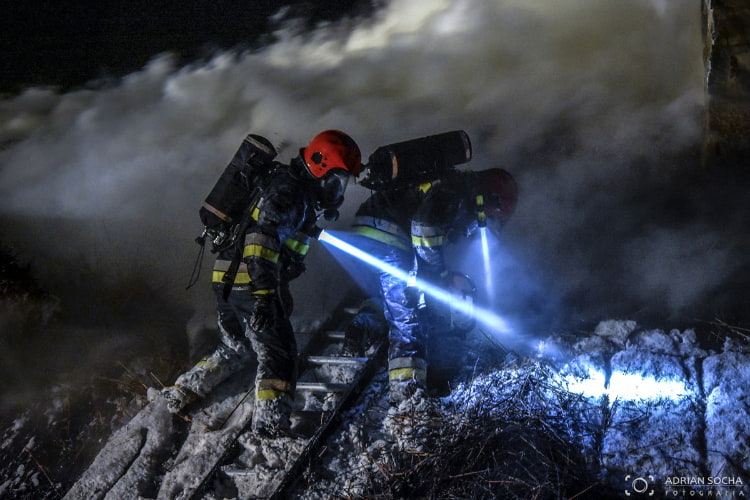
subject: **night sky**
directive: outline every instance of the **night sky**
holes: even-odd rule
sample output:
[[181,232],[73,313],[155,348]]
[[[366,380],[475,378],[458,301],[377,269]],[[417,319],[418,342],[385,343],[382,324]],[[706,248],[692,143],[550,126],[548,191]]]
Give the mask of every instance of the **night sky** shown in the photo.
[[[0,25],[3,34],[0,40],[0,65],[3,71],[0,92],[15,93],[28,86],[56,86],[62,89],[74,88],[107,78],[116,78],[140,69],[156,54],[167,52],[175,53],[185,62],[212,55],[215,51],[236,47],[251,49],[272,40],[274,26],[283,19],[303,18],[309,27],[328,20],[365,14],[371,10],[373,2],[366,0],[319,0],[312,2],[283,2],[271,0],[198,0],[189,2],[134,0],[60,2],[39,0],[24,2],[4,0]],[[283,9],[285,14],[270,19]]]

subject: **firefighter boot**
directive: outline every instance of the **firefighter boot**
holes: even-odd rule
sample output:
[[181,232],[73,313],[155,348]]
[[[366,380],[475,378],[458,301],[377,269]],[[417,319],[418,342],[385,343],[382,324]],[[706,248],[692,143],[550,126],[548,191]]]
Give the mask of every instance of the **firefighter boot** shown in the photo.
[[389,403],[393,406],[398,406],[404,401],[411,399],[420,399],[425,397],[427,368],[426,363],[423,359],[414,357],[403,357],[399,358],[394,358],[389,361]]
[[252,429],[255,434],[263,438],[296,437],[291,430],[290,416],[291,414],[291,399],[288,393],[279,391],[273,398],[256,399],[252,421]]
[[389,384],[389,397],[388,395],[389,404],[393,406],[398,406],[403,402],[409,400],[416,400],[425,398],[425,384],[415,380],[410,380],[408,381],[390,381]]
[[185,407],[197,401],[199,397],[196,393],[185,387],[178,385],[174,385],[162,389],[161,392],[162,396],[166,399],[168,408],[171,413],[178,413]]

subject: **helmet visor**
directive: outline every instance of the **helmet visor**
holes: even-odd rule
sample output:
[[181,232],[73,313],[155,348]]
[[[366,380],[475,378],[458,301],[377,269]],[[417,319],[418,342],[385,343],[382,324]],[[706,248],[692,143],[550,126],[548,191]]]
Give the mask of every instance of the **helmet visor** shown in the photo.
[[334,169],[326,174],[320,181],[319,188],[319,206],[324,209],[329,208],[338,208],[344,200],[344,194],[350,178],[350,174],[346,170],[340,169]]

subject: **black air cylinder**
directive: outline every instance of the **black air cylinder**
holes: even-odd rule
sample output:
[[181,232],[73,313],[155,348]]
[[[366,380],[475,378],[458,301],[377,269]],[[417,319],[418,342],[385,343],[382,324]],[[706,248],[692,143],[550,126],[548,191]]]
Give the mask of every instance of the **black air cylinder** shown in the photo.
[[260,136],[250,134],[246,138],[206,198],[203,207],[225,222],[236,222],[242,215],[243,210],[248,206],[253,188],[254,177],[266,170],[276,155],[275,149],[268,140]]
[[471,158],[472,152],[470,140],[467,134],[462,129],[400,142],[380,147],[370,155],[367,166],[368,174],[361,184],[372,189],[380,189],[418,184],[437,179],[454,166],[468,162]]

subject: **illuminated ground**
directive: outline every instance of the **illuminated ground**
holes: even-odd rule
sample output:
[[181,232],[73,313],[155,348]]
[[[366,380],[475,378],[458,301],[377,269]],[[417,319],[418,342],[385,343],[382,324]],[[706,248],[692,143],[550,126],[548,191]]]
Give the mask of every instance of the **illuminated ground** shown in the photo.
[[[496,469],[485,461],[477,465],[464,462],[438,480],[422,468],[422,488],[432,486],[490,496],[516,494],[528,499],[535,494],[569,497],[580,493],[589,498],[655,493],[660,499],[680,496],[744,497],[750,494],[747,483],[750,466],[750,419],[748,412],[750,350],[745,344],[727,339],[721,352],[708,352],[698,347],[694,331],[641,330],[633,321],[605,321],[592,333],[573,340],[554,337],[540,346],[539,357],[507,359],[501,369],[479,373],[441,400],[433,414],[449,430],[431,434],[425,424],[421,441],[414,429],[393,428],[393,411],[383,410],[383,401],[370,402],[352,412],[338,434],[331,439],[324,460],[331,480],[312,485],[307,497],[322,498],[329,494],[372,492],[373,485],[352,479],[363,477],[393,492],[408,487],[409,471],[418,469],[419,459],[399,470],[394,463],[395,449],[424,444],[418,451],[421,460],[437,466],[469,447],[468,457],[487,453],[479,443],[490,443],[493,435],[516,426],[492,453]],[[518,460],[529,461],[523,471],[510,465]],[[459,484],[463,474],[472,474],[472,484]],[[484,429],[471,435],[472,420]],[[473,448],[465,441],[473,436],[478,442]],[[372,419],[379,407],[383,420]],[[533,442],[525,450],[519,442]],[[417,414],[430,414],[423,406]],[[554,478],[555,471],[567,478]],[[316,478],[328,476],[319,470]],[[395,439],[399,446],[386,445]]]

